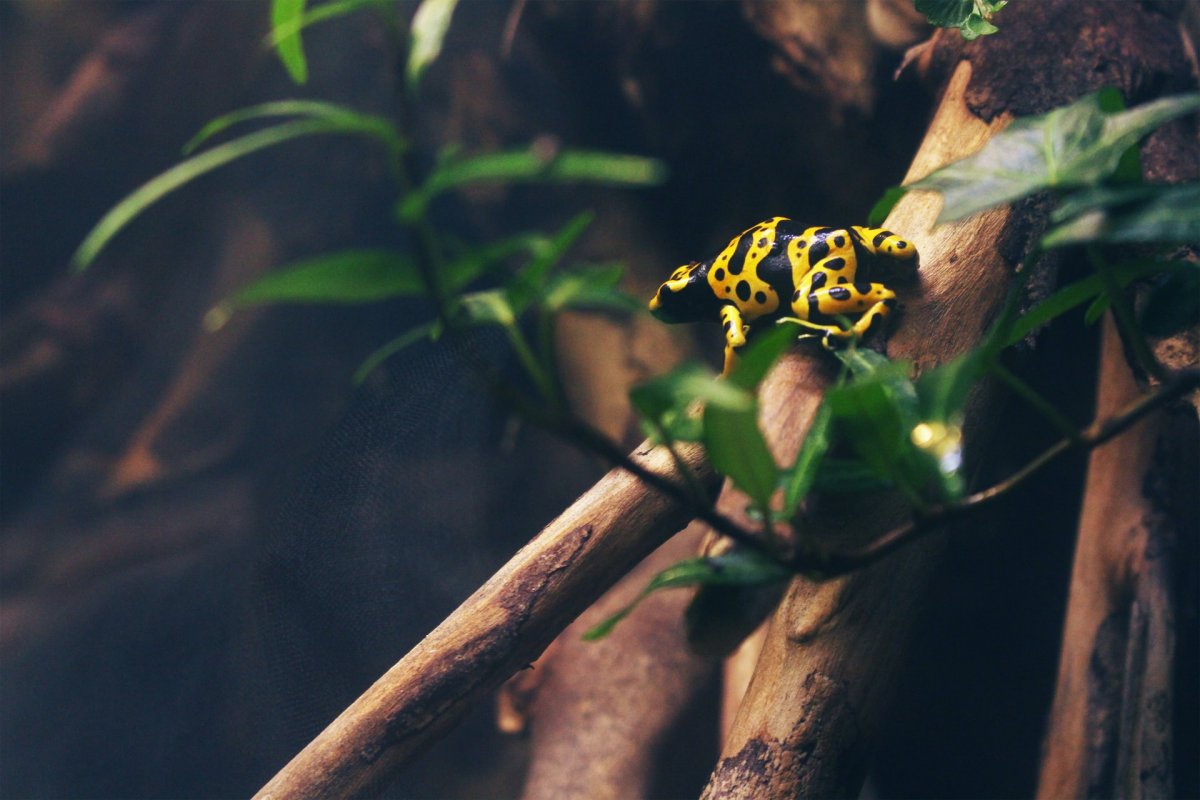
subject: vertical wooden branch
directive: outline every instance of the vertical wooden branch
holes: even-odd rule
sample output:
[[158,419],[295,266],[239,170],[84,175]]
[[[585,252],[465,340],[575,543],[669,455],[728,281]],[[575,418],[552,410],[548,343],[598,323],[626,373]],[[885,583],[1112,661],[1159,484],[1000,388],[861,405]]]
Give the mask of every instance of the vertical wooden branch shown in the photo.
[[[1057,686],[1046,739],[1038,793],[1041,798],[1109,796],[1131,798],[1171,796],[1171,679],[1174,644],[1170,578],[1172,526],[1155,493],[1154,471],[1163,468],[1155,449],[1164,430],[1161,412],[1091,453],[1073,569]],[[1140,395],[1112,320],[1105,321],[1096,416],[1106,415]]]

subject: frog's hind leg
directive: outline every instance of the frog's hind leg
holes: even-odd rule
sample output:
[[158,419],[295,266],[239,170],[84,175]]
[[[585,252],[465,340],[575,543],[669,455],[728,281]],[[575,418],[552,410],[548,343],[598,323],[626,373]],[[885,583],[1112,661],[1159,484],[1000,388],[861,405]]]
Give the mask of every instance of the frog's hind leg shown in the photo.
[[721,306],[720,317],[726,341],[724,366],[722,373],[723,377],[729,375],[736,363],[736,349],[742,347],[746,342],[746,335],[749,328],[740,310],[735,305],[726,304]]
[[852,231],[859,245],[872,254],[885,256],[902,261],[914,261],[918,255],[916,247],[909,241],[886,229],[861,226],[853,226]]
[[[896,305],[896,294],[881,283],[858,283],[850,285],[839,285],[813,290],[807,297],[807,320],[826,331],[825,337],[847,338],[864,336],[877,325],[881,323]],[[852,317],[859,317],[850,328],[844,328],[836,323],[838,317]]]

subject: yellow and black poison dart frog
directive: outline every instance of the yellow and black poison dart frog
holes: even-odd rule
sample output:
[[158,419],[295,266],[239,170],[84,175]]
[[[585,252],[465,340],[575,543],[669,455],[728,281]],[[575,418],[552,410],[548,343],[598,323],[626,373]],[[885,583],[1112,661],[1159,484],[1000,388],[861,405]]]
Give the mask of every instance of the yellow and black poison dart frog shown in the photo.
[[[902,266],[902,274],[911,275],[917,266],[918,254],[912,243],[885,229],[856,226],[846,229],[802,226],[784,217],[776,217],[757,224],[736,237],[712,260],[681,266],[659,288],[648,305],[653,315],[666,322],[688,322],[718,315],[725,333],[725,374],[732,368],[737,349],[744,345],[752,326],[792,316],[807,327],[821,331],[824,343],[863,335],[887,316],[896,303],[896,294],[882,283],[871,281],[877,267]],[[855,320],[848,329],[839,324],[839,317]]]

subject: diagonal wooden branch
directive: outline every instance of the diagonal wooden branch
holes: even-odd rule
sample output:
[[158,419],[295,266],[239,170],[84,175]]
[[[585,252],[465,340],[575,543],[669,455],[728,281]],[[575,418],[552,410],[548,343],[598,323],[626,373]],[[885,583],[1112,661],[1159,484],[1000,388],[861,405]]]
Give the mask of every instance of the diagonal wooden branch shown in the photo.
[[[337,798],[360,794],[385,781],[395,767],[414,755],[453,725],[464,711],[537,656],[567,625],[640,560],[688,522],[691,510],[655,491],[623,469],[614,469],[551,523],[492,578],[347,709],[258,792],[257,798]],[[638,465],[668,480],[674,480],[674,463],[664,449],[644,445],[631,456]],[[717,479],[698,447],[682,447],[679,452],[703,486],[715,491]]]

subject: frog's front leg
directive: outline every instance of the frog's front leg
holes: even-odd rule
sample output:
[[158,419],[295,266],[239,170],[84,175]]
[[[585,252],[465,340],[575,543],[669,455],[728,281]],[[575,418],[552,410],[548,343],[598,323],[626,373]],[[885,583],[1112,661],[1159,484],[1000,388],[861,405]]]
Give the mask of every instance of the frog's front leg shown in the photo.
[[736,349],[742,347],[746,342],[746,335],[749,330],[740,310],[734,304],[723,304],[720,313],[721,322],[726,341],[724,365],[722,375],[728,375],[736,363]]

